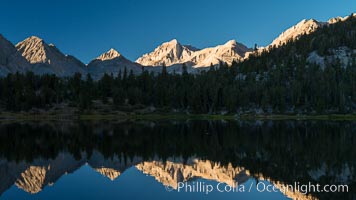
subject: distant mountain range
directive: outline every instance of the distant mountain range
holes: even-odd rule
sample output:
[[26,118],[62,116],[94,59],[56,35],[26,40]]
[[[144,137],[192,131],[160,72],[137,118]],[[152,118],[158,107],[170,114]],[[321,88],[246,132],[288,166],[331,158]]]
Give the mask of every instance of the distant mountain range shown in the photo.
[[191,46],[182,45],[175,39],[164,43],[158,47],[152,52],[144,55],[136,60],[136,62],[144,66],[163,66],[161,65],[171,66],[175,64],[180,64],[185,63],[189,66],[196,68],[201,67],[206,67],[212,65],[210,64],[216,65],[221,62],[225,62],[229,64],[234,60],[243,60],[246,53],[253,50],[248,48],[245,45],[238,43],[234,40],[231,40],[224,44],[219,46],[202,49],[198,49]]
[[[9,73],[33,71],[36,74],[55,74],[62,77],[70,76],[77,72],[85,75],[89,73],[97,79],[101,77],[106,73],[116,75],[125,69],[136,74],[144,70],[159,72],[162,66],[167,66],[168,72],[173,72],[180,73],[182,64],[186,64],[189,72],[194,72],[200,69],[213,65],[217,66],[221,63],[225,63],[230,64],[234,61],[242,61],[248,58],[255,50],[233,40],[231,40],[222,45],[201,49],[188,45],[182,45],[176,39],[163,43],[151,52],[143,55],[134,62],[126,58],[115,49],[111,49],[93,60],[87,65],[83,63],[73,56],[64,54],[52,44],[48,44],[42,39],[35,36],[32,36],[17,44],[15,46],[0,34],[0,76],[4,76]],[[296,40],[303,35],[309,34],[321,27],[338,22],[346,20],[350,17],[355,17],[356,13],[343,18],[339,17],[330,19],[328,22],[320,22],[313,19],[307,20],[303,20],[280,34],[271,44],[266,47],[259,47],[257,51],[267,50],[271,47],[278,47],[291,40]]]

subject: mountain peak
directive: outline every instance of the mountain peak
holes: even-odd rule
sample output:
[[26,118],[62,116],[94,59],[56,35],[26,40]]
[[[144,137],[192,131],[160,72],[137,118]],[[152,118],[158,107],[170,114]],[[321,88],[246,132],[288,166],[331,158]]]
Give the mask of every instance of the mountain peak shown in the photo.
[[144,55],[136,60],[136,62],[142,65],[147,66],[160,66],[164,65],[169,66],[187,58],[188,57],[192,54],[193,50],[190,49],[190,47],[186,47],[180,44],[176,39],[172,39],[171,41],[165,42],[163,43],[159,46],[152,52]]
[[48,60],[47,52],[49,47],[42,39],[36,36],[31,36],[20,42],[15,46],[22,55],[24,57],[32,64],[37,63],[46,63]]
[[20,43],[25,44],[33,44],[40,45],[44,45],[45,43],[43,39],[36,36],[31,36],[27,38],[21,42],[16,45],[16,46],[20,44]]
[[108,178],[112,181],[113,181],[118,177],[119,177],[121,173],[117,170],[110,168],[100,167],[102,168],[96,168],[95,170],[104,176]]
[[225,45],[232,46],[237,45],[237,41],[235,40],[230,40],[228,41],[223,45]]
[[333,24],[339,22],[341,22],[347,20],[351,17],[351,18],[356,17],[356,13],[351,13],[353,14],[344,17],[340,17],[340,16],[329,19],[327,23],[329,24]]
[[178,44],[178,43],[177,39],[173,39],[170,41],[166,43],[174,44]]
[[295,40],[299,38],[301,36],[305,34],[309,34],[315,31],[320,27],[324,25],[325,23],[320,22],[314,19],[304,19],[300,21],[300,22],[293,26],[288,29],[279,35],[271,44],[272,45],[279,46],[284,44],[291,40]]
[[[31,36],[27,38],[29,40],[34,40],[43,41],[43,39],[38,37],[39,36]],[[26,40],[27,39],[25,39],[25,40]]]
[[8,72],[14,72],[18,71],[19,72],[23,72],[27,71],[30,67],[29,63],[22,56],[17,50],[13,44],[9,41],[2,35],[0,33],[0,75],[4,75]]
[[34,70],[35,71],[40,74],[46,73],[55,74],[62,76],[71,75],[77,72],[84,72],[84,64],[74,57],[70,56],[64,54],[52,44],[48,45],[44,40],[36,36],[32,36],[27,38],[23,41],[18,43],[16,47],[19,53],[30,63],[35,65]]
[[27,38],[21,42],[19,42],[16,46],[21,43],[28,43],[26,44],[31,43],[37,43],[35,44],[40,43],[45,43],[43,39],[36,36],[31,36]]
[[164,43],[159,46],[152,52],[144,55],[136,60],[136,62],[142,65],[147,66],[159,66],[163,65],[170,66],[177,64],[188,63],[195,67],[206,67],[212,64],[218,64],[222,61],[225,62],[230,63],[234,60],[238,60],[243,58],[246,52],[251,51],[250,49],[234,40],[228,40],[225,44],[214,47],[211,47],[202,49],[198,49],[189,45],[182,45],[175,39]]
[[109,53],[119,54],[119,52],[113,48],[110,48],[108,52]]
[[122,56],[118,51],[112,48],[111,49],[104,53],[100,55],[97,59],[102,61],[107,60],[109,60],[117,58]]
[[121,72],[119,71],[123,72],[126,68],[126,70],[131,71],[132,70],[135,74],[141,72],[142,70],[141,65],[138,64],[131,61],[127,59],[121,54],[117,51],[115,49],[111,48],[111,49],[101,55],[90,62],[87,66],[88,72],[92,75],[94,79],[99,79],[106,74],[111,74],[115,76],[116,76]]
[[294,26],[302,26],[306,24],[310,24],[319,23],[317,20],[313,19],[304,19],[302,20]]

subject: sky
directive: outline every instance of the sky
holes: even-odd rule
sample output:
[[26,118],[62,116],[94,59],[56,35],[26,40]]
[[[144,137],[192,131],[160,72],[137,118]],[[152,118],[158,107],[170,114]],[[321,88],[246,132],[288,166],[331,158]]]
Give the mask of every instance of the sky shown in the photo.
[[260,46],[266,46],[283,31],[304,19],[313,18],[320,21],[326,21],[330,18],[338,16],[346,16],[356,11],[356,0],[292,0],[288,1],[280,0],[256,0],[252,1],[246,0],[152,0],[89,0],[30,0],[1,0],[0,25],[0,34],[15,44],[30,36],[34,35],[43,39],[48,43],[53,43],[65,54],[73,55],[86,63],[113,47],[127,58],[133,61],[145,53],[153,51],[157,46],[166,41],[176,39],[182,44],[189,44],[199,48],[215,46],[233,39],[251,48],[256,44]]

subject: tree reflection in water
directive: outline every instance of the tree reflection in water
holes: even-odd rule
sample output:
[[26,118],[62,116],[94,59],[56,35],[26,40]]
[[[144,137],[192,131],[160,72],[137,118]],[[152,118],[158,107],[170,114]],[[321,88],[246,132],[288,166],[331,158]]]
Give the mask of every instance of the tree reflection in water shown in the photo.
[[252,177],[260,180],[266,179],[276,184],[293,184],[296,180],[302,184],[310,182],[324,184],[348,184],[350,192],[346,193],[315,193],[308,196],[297,194],[285,194],[293,198],[344,199],[355,199],[355,177],[354,173],[356,161],[355,122],[299,121],[183,121],[147,121],[119,123],[102,121],[98,122],[84,122],[52,123],[12,123],[0,125],[0,194],[5,191],[14,184],[20,188],[30,193],[38,193],[46,185],[55,183],[63,174],[74,171],[86,163],[98,172],[113,180],[122,174],[128,168],[134,166],[139,170],[154,177],[162,184],[177,188],[177,182],[188,181],[197,177],[230,184],[236,181],[243,182]]

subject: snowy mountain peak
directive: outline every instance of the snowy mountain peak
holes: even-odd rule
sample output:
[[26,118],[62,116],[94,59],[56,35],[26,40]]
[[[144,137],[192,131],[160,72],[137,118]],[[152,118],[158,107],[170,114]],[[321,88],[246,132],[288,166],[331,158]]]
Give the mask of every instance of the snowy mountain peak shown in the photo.
[[244,45],[239,43],[234,40],[230,40],[225,43],[225,44],[207,48],[194,52],[191,57],[187,60],[185,62],[193,63],[193,67],[197,68],[198,67],[207,67],[211,65],[211,64],[216,65],[220,64],[222,62],[230,64],[234,61],[242,60],[245,56],[246,53],[252,51],[252,50],[248,48]]
[[318,21],[314,19],[304,19],[302,20],[295,25],[295,27],[302,26],[304,25],[302,24],[313,23],[318,23]]
[[271,44],[273,47],[273,45],[277,46],[277,47],[286,43],[291,40],[295,40],[299,38],[301,36],[305,34],[309,34],[315,31],[320,27],[326,24],[327,23],[319,22],[314,19],[310,19],[308,20],[304,19],[300,21],[300,22],[293,26],[288,29],[279,35]]
[[43,39],[36,36],[31,36],[27,38],[23,41],[29,41],[38,42],[42,42],[43,40]]
[[234,40],[228,40],[225,44],[214,47],[211,47],[203,49],[198,49],[189,45],[181,45],[176,39],[166,42],[157,47],[153,52],[144,55],[135,61],[138,63],[145,66],[160,66],[164,64],[167,66],[173,66],[171,65],[186,63],[191,66],[196,67],[207,67],[211,65],[211,64],[215,65],[221,62],[231,63],[234,60],[239,60],[244,57],[246,52],[251,51],[250,49]]
[[352,17],[356,17],[356,13],[351,13],[353,14],[344,17],[340,17],[340,16],[329,19],[327,23],[330,24],[335,24],[333,23],[341,22],[347,20],[351,17],[354,18]]
[[333,24],[339,22],[344,21],[350,18],[351,17],[356,17],[356,13],[353,13],[345,17],[337,17],[329,19],[327,22],[320,22],[314,19],[308,19],[310,20],[304,19],[300,21],[300,22],[293,26],[288,29],[279,35],[270,45],[271,46],[275,46],[277,47],[286,43],[291,40],[295,40],[299,38],[301,36],[305,34],[309,34],[315,32],[317,29],[326,25]]
[[237,41],[235,40],[230,40],[223,45],[233,46],[236,46],[237,45]]
[[115,49],[111,48],[110,50],[102,54],[98,57],[90,62],[87,66],[88,72],[92,75],[94,79],[99,79],[105,74],[111,74],[115,76],[116,76],[121,72],[119,71],[124,72],[126,69],[129,73],[131,71],[136,74],[142,71],[142,66],[127,59],[121,54],[117,51]]
[[169,47],[167,48],[171,47],[169,48],[175,48],[177,46],[181,46],[181,44],[176,40],[178,39],[173,39],[171,40],[163,43],[159,46]]
[[16,46],[19,53],[29,62],[34,65],[33,70],[38,74],[55,74],[59,76],[66,76],[71,75],[77,72],[84,73],[85,69],[84,70],[85,65],[79,60],[72,56],[65,55],[53,44],[49,45],[42,39],[36,36],[32,36],[19,43]]
[[40,41],[44,40],[36,36],[31,36],[26,38],[25,39],[17,44],[17,45],[21,43],[33,41]]
[[173,39],[170,41],[166,43],[173,44],[178,44],[178,43],[177,39]]
[[49,47],[42,39],[36,36],[27,37],[24,41],[20,42],[16,45],[16,47],[23,57],[27,60],[32,64],[37,63],[47,63],[48,59],[47,54]]
[[181,45],[176,39],[173,39],[173,40],[166,42],[163,43],[159,46],[152,52],[144,55],[136,60],[136,62],[142,65],[147,66],[160,66],[164,65],[169,66],[178,63],[182,60],[186,59],[191,56],[195,49],[194,47]]
[[97,56],[97,60],[105,61],[106,60],[110,60],[121,57],[122,55],[116,50],[112,48],[110,50],[102,54],[98,57]]

